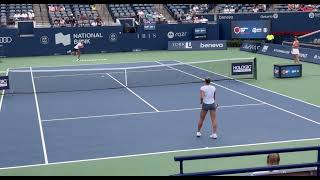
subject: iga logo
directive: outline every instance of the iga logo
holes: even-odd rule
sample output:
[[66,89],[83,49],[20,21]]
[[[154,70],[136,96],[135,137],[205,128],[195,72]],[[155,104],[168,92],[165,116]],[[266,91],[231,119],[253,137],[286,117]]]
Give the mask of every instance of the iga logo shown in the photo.
[[60,44],[64,44],[62,45],[67,46],[71,44],[71,38],[70,34],[65,35],[62,33],[58,33],[56,34],[55,35],[55,43],[56,45]]
[[44,45],[48,44],[49,42],[49,38],[46,36],[42,36],[40,39],[40,43]]

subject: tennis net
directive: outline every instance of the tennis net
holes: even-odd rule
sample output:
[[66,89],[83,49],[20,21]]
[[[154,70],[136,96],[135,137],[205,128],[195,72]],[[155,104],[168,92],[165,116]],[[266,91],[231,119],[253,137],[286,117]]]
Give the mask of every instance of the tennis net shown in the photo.
[[239,79],[257,79],[257,64],[255,58],[239,58],[235,59],[226,59],[191,62],[165,61],[156,61],[155,65],[147,66],[134,66],[122,68],[87,68],[77,69],[73,68],[69,69],[34,69],[30,68],[22,69],[10,69],[8,73],[10,85],[10,89],[6,90],[5,94],[34,93],[46,93],[61,92],[80,91],[103,90],[108,89],[127,88],[172,85],[203,82],[204,78],[208,77],[215,81]]

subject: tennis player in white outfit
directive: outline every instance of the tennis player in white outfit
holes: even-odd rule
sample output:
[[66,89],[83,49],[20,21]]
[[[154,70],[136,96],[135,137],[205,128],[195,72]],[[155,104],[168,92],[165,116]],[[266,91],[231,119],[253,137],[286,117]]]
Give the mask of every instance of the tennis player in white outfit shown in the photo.
[[200,88],[200,100],[202,107],[201,113],[200,115],[200,119],[198,123],[198,130],[196,135],[197,137],[201,137],[201,132],[200,132],[202,127],[208,111],[210,112],[211,119],[212,125],[212,133],[210,136],[210,138],[216,139],[218,137],[217,134],[217,126],[216,113],[217,105],[215,101],[216,99],[216,88],[210,84],[211,82],[210,78],[206,78],[205,81],[205,85]]
[[300,62],[299,57],[300,52],[299,51],[299,42],[297,37],[295,35],[294,41],[292,47],[292,53],[294,57],[294,61],[295,63],[299,63]]

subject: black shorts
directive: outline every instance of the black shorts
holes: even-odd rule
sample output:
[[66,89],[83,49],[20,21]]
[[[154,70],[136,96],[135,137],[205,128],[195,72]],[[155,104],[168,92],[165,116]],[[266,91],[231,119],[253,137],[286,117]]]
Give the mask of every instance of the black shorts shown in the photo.
[[77,49],[73,48],[73,52],[81,51],[79,50],[81,49]]
[[211,104],[207,104],[203,103],[202,108],[203,111],[216,111],[217,106],[216,105],[215,103]]

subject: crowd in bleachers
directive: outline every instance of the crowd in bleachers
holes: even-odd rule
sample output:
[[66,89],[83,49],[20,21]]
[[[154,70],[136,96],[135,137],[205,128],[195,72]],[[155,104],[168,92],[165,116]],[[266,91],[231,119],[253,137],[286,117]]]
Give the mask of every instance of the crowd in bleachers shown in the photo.
[[[289,11],[298,12],[311,12],[320,11],[320,4],[166,4],[165,6],[172,17],[179,22],[186,23],[206,23],[209,21],[203,15],[214,9],[212,12],[217,13],[247,13],[270,12],[285,12]],[[95,5],[85,4],[48,4],[48,11],[50,23],[55,27],[77,27],[102,26],[103,23],[96,9]],[[162,13],[158,12],[154,4],[107,4],[107,8],[115,22],[119,22],[119,18],[133,18],[141,24],[154,23],[166,23],[168,22],[166,18]],[[8,25],[15,25],[15,21],[30,20],[34,20],[35,15],[32,4],[1,4],[0,7],[1,12],[0,21],[1,25],[5,26]]]
[[83,27],[98,26],[102,26],[102,22],[101,18],[98,13],[97,14],[96,8],[94,5],[84,4],[49,4],[48,7],[49,17],[54,28],[55,27]]
[[207,23],[208,21],[209,20],[203,17],[198,15],[203,14],[208,13],[213,6],[209,4],[166,4],[167,8],[171,14],[178,22],[189,23]]
[[1,4],[0,7],[1,15],[0,19],[1,25],[5,25],[3,26],[10,25],[15,25],[16,20],[17,21],[34,20],[35,15],[34,14],[32,4]]
[[116,21],[120,18],[134,18],[137,22],[146,24],[147,23],[167,23],[167,21],[164,15],[157,11],[154,4],[109,4],[108,6],[107,4],[110,13],[114,20]]
[[269,8],[270,5],[266,4],[228,4],[219,4],[217,10],[218,8],[218,13],[250,13],[263,12],[267,12]]
[[288,10],[293,11],[311,12],[315,11],[319,11],[320,9],[320,4],[288,4],[287,6]]

